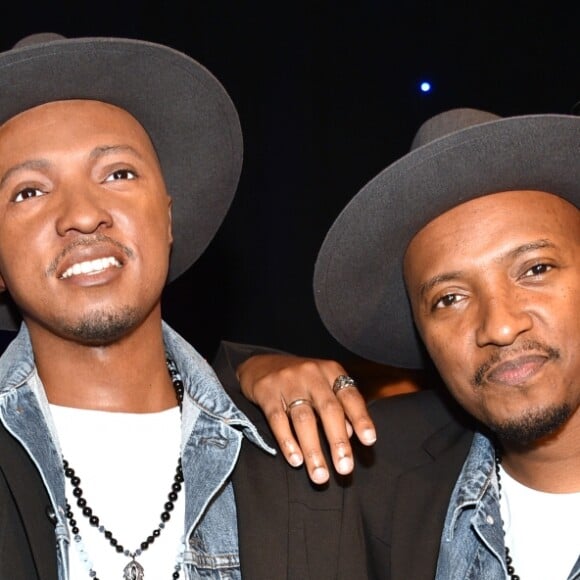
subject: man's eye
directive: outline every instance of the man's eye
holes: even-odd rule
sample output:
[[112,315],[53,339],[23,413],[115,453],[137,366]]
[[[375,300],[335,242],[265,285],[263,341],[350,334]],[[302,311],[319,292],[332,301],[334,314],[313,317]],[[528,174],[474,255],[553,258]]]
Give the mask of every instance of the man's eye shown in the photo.
[[28,187],[21,190],[16,194],[14,198],[14,202],[19,203],[28,199],[45,195],[47,193],[39,189],[31,187]]
[[454,305],[462,300],[462,296],[458,294],[451,293],[440,297],[434,302],[433,306],[433,310],[447,308]]
[[105,182],[109,182],[119,180],[132,180],[137,177],[136,173],[128,169],[118,169],[106,177]]
[[548,272],[553,269],[553,266],[544,263],[540,263],[535,265],[530,268],[524,273],[524,277],[531,277],[540,276]]

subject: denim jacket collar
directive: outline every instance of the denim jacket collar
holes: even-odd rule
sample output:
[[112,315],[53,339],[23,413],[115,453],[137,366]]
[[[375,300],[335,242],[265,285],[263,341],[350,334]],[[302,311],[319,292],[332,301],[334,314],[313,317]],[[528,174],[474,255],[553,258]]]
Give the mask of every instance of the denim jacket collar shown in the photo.
[[254,424],[236,406],[222,387],[217,377],[208,362],[187,342],[164,322],[163,327],[163,333],[166,350],[176,363],[184,384],[185,390],[187,395],[184,399],[182,418],[183,445],[185,445],[191,432],[195,418],[199,412],[206,414],[214,419],[232,427],[240,429],[245,437],[268,453],[273,455],[277,452],[266,443]]
[[[239,428],[248,439],[271,454],[275,454],[276,450],[267,444],[254,425],[235,405],[231,399],[223,389],[210,365],[198,352],[167,324],[162,323],[164,341],[168,353],[175,360],[183,380],[187,395],[184,401],[183,434],[190,433],[192,406],[229,425]],[[16,393],[17,389],[27,382],[36,371],[31,343],[26,326],[23,322],[18,333],[0,358],[0,396]],[[41,395],[42,402],[47,404],[45,396]],[[44,412],[49,408],[43,405]]]
[[[505,561],[505,547],[497,477],[495,469],[495,450],[491,441],[484,434],[476,433],[473,439],[472,445],[454,489],[449,505],[442,536],[436,580],[445,580],[452,578],[467,580],[502,580],[509,578]],[[580,556],[568,579],[575,580],[580,578]]]
[[[202,576],[209,578],[222,578],[220,570],[229,569],[232,578],[239,578],[238,540],[236,526],[236,509],[230,477],[238,458],[243,438],[267,452],[275,455],[275,450],[267,445],[251,421],[236,406],[224,390],[207,361],[164,322],[163,333],[166,350],[177,366],[185,387],[182,418],[182,464],[186,483],[185,546],[184,559],[186,566],[185,575],[186,579]],[[27,451],[38,469],[56,513],[57,558],[61,580],[68,580],[68,548],[70,541],[64,510],[66,504],[62,457],[45,392],[37,375],[28,330],[23,323],[19,332],[0,358],[0,419],[9,431]]]

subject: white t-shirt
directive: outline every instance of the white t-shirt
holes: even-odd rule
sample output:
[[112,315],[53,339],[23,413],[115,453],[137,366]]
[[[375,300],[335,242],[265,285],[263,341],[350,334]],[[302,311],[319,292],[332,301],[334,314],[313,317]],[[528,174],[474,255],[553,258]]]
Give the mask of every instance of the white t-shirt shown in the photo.
[[511,477],[500,466],[501,490],[501,511],[506,537],[506,544],[509,549],[515,571],[523,580],[567,580],[572,569],[580,554],[580,493],[548,493],[534,490],[519,483]]
[[[63,454],[81,481],[79,485],[88,504],[100,521],[127,550],[134,552],[158,526],[174,480],[181,443],[181,425],[178,407],[163,412],[136,414],[83,410],[50,405]],[[76,503],[71,482],[66,478],[66,495],[73,512],[86,554],[83,559],[79,544],[73,540],[70,547],[71,580],[83,580],[89,578],[87,563],[94,569],[101,580],[123,578],[123,570],[132,559],[116,552],[104,535],[91,525]],[[170,579],[183,551],[184,517],[184,494],[183,484],[169,521],[153,544],[136,559],[144,568],[146,580]]]

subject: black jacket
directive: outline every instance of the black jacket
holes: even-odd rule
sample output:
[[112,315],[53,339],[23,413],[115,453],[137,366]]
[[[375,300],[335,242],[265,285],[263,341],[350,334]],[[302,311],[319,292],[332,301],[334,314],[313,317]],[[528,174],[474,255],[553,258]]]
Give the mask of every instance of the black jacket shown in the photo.
[[470,448],[473,435],[469,419],[444,395],[432,388],[420,392],[379,399],[368,406],[377,428],[377,443],[371,448],[359,448],[354,472],[353,483],[359,496],[368,551],[369,577],[374,579],[395,580],[434,580],[441,537],[450,496]]
[[[355,446],[355,470],[346,494],[350,513],[354,494],[363,524],[369,570],[368,577],[374,580],[434,580],[441,537],[450,496],[470,448],[473,437],[474,422],[438,384],[433,388],[410,394],[378,399],[368,406],[377,429],[377,441],[373,447]],[[234,371],[239,364],[254,354],[273,351],[249,345],[223,343],[215,368],[227,389],[244,411]],[[263,430],[267,429],[260,411],[255,408],[249,417]],[[318,551],[320,547],[320,537],[312,537],[307,543],[310,549],[322,556]],[[298,480],[292,483],[299,489],[304,489],[307,496],[317,501],[316,497],[309,495],[307,482]],[[358,540],[347,547],[351,557],[357,561]],[[292,473],[305,479],[307,475],[300,470]],[[340,487],[327,495],[330,500]],[[362,578],[355,570],[351,578]],[[326,494],[319,494],[318,498],[322,500]],[[284,470],[279,464],[281,478]]]
[[[434,580],[441,537],[450,496],[470,448],[476,424],[441,387],[439,381],[433,388],[410,394],[378,399],[368,406],[377,429],[377,441],[373,447],[355,446],[355,468],[348,497],[355,493],[363,523],[370,578],[374,580]],[[223,379],[229,363],[231,373],[243,360],[255,354],[272,351],[253,346],[225,343],[222,347],[222,353],[227,355],[228,364],[219,364],[217,368]],[[229,377],[225,382],[230,392],[238,388],[238,384]],[[260,418],[252,414],[252,419],[259,423]],[[356,557],[356,544],[350,554]]]

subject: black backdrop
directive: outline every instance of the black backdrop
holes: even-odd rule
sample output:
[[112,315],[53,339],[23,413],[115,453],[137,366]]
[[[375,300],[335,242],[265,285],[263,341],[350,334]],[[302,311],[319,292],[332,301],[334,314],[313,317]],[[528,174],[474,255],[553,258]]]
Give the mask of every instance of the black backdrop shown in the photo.
[[[455,106],[481,107],[501,115],[549,112],[568,113],[580,98],[578,16],[562,2],[436,2],[428,0],[336,2],[263,2],[229,1],[195,2],[186,0],[92,2],[56,0],[12,3],[0,22],[0,49],[8,49],[25,34],[50,30],[69,36],[123,36],[165,43],[184,51],[203,63],[222,81],[239,110],[245,137],[245,162],[237,197],[220,231],[202,258],[188,273],[168,287],[164,298],[165,318],[210,358],[220,338],[274,346],[306,354],[347,358],[347,353],[330,337],[317,317],[311,290],[312,267],[325,231],[352,195],[385,166],[407,151],[417,126],[430,115]],[[435,83],[433,92],[422,95],[416,85],[425,77]]]

